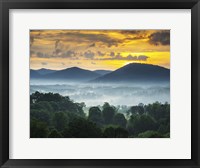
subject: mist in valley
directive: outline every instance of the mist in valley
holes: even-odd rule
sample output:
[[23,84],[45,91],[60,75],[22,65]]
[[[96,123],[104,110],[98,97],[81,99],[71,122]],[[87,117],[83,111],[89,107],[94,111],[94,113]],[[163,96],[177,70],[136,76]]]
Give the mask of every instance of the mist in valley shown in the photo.
[[170,88],[169,83],[139,83],[135,84],[131,83],[123,83],[119,84],[111,83],[107,83],[75,82],[60,81],[52,80],[53,81],[46,80],[31,80],[30,87],[30,95],[36,91],[46,93],[50,92],[54,93],[58,93],[64,96],[68,96],[75,102],[84,102],[87,107],[96,106],[100,105],[101,107],[105,101],[115,106],[130,106],[137,105],[140,103],[146,104],[153,103],[157,101],[161,103],[165,103],[166,102],[170,103]]

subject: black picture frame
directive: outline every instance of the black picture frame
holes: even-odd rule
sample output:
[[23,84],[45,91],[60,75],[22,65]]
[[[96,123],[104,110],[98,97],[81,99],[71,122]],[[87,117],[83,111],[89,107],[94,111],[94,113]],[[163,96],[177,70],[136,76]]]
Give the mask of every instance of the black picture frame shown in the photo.
[[[142,167],[140,168],[149,167],[153,167],[157,166],[162,167],[178,167],[193,168],[200,167],[200,103],[198,102],[200,99],[200,60],[199,56],[200,52],[200,4],[199,0],[92,0],[28,0],[0,0],[0,31],[1,35],[0,42],[0,124],[1,122],[0,131],[0,165],[5,168],[10,167],[42,167],[40,168],[49,167],[90,167],[88,166],[97,167]],[[155,160],[147,159],[135,159],[131,160],[125,159],[121,160],[109,159],[105,160],[101,159],[91,159],[79,160],[68,159],[64,160],[58,159],[53,160],[41,159],[9,159],[9,67],[9,43],[9,9],[191,9],[191,26],[192,58],[191,73],[192,71],[191,89],[192,119],[191,123],[192,133],[191,138],[192,142],[191,151],[191,159],[153,159]]]

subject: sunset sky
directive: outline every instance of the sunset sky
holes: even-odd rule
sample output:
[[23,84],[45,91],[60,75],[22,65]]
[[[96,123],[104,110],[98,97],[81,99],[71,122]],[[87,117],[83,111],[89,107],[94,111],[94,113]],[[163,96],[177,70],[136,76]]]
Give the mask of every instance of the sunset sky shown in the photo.
[[30,65],[31,69],[38,69],[42,68],[55,69],[63,69],[76,66],[84,69],[93,70],[101,69],[110,70],[114,70],[123,66],[130,63],[142,63],[153,64],[165,67],[170,68],[170,30],[30,30]]

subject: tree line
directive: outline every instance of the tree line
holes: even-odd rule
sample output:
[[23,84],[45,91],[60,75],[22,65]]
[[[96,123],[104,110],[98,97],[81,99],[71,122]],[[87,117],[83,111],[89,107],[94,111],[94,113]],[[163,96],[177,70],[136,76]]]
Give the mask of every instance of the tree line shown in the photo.
[[111,105],[106,101],[103,106],[94,106],[89,108],[87,116],[83,109],[86,105],[83,103],[77,103],[73,101],[67,96],[63,96],[57,93],[44,93],[36,92],[30,95],[30,134],[31,138],[126,138],[130,137],[135,138],[165,138],[170,136],[170,105],[167,103],[163,104],[156,102],[151,104],[145,105],[141,103],[136,106],[132,106],[124,113],[120,113],[118,107]]

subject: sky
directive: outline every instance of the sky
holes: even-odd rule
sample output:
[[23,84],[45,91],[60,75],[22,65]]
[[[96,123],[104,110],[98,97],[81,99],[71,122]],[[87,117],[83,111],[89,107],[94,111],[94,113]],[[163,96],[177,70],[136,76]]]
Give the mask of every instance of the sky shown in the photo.
[[115,70],[126,65],[130,63],[141,63],[158,65],[170,69],[170,30],[30,30],[30,69],[39,69],[43,68],[59,70],[68,68],[73,67],[79,67],[84,69],[93,70],[101,69],[108,70]]

